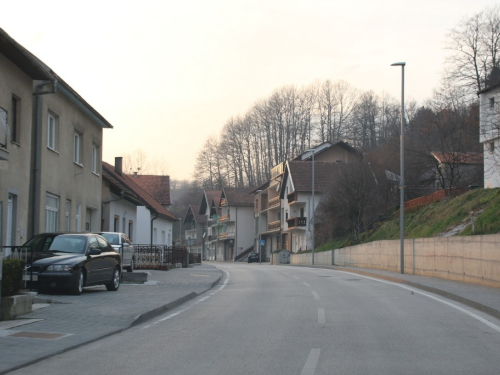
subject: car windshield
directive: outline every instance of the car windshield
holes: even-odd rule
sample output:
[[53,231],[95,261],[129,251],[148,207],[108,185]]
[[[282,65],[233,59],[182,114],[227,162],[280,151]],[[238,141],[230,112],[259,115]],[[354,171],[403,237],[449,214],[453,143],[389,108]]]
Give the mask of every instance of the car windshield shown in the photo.
[[75,253],[82,254],[85,252],[87,239],[85,236],[56,236],[50,246],[49,251],[56,252]]
[[101,233],[101,236],[105,238],[110,244],[115,245],[119,245],[119,235],[114,233]]

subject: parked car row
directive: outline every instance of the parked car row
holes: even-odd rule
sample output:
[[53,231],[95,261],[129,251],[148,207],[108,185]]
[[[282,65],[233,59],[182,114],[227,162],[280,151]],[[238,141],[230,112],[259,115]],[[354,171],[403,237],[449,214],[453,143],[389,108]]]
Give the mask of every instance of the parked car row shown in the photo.
[[28,263],[26,267],[26,278],[28,287],[41,291],[46,291],[59,289],[66,290],[75,295],[80,295],[84,287],[98,285],[105,285],[108,291],[117,291],[120,285],[122,269],[133,272],[135,264],[135,253],[133,245],[126,235],[122,233],[106,232],[99,233],[44,233],[35,235],[22,246],[28,249]]

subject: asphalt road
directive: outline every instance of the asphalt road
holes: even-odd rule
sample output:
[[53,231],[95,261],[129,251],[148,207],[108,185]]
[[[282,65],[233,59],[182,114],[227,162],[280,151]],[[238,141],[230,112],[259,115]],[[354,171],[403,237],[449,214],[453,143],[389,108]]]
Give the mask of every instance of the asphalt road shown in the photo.
[[210,291],[170,312],[126,331],[16,371],[12,374],[168,374],[365,374],[498,374],[500,370],[500,321],[452,301],[406,286],[349,273],[329,270],[239,263],[216,263],[227,274],[222,282]]

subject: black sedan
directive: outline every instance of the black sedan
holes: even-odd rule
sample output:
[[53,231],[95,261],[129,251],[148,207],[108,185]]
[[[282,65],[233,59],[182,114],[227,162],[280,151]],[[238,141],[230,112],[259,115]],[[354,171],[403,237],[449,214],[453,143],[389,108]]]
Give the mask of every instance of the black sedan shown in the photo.
[[259,259],[259,254],[255,253],[251,253],[250,255],[249,253],[248,259],[248,263],[257,262],[261,261]]
[[121,278],[121,257],[103,237],[95,234],[80,233],[76,234],[45,233],[37,235],[31,239],[23,246],[29,249],[33,249],[33,263],[27,266],[27,272],[28,286],[34,289],[41,290],[65,289],[76,295],[81,294],[83,287],[104,284],[109,291],[115,291],[119,289]]

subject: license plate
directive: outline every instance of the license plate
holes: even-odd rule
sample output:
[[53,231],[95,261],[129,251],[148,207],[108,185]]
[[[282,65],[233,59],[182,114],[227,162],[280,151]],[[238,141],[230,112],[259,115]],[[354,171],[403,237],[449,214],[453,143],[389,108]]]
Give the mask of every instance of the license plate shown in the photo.
[[30,275],[23,275],[23,280],[28,281],[38,281],[38,277],[37,275],[33,275],[33,280],[31,280]]

